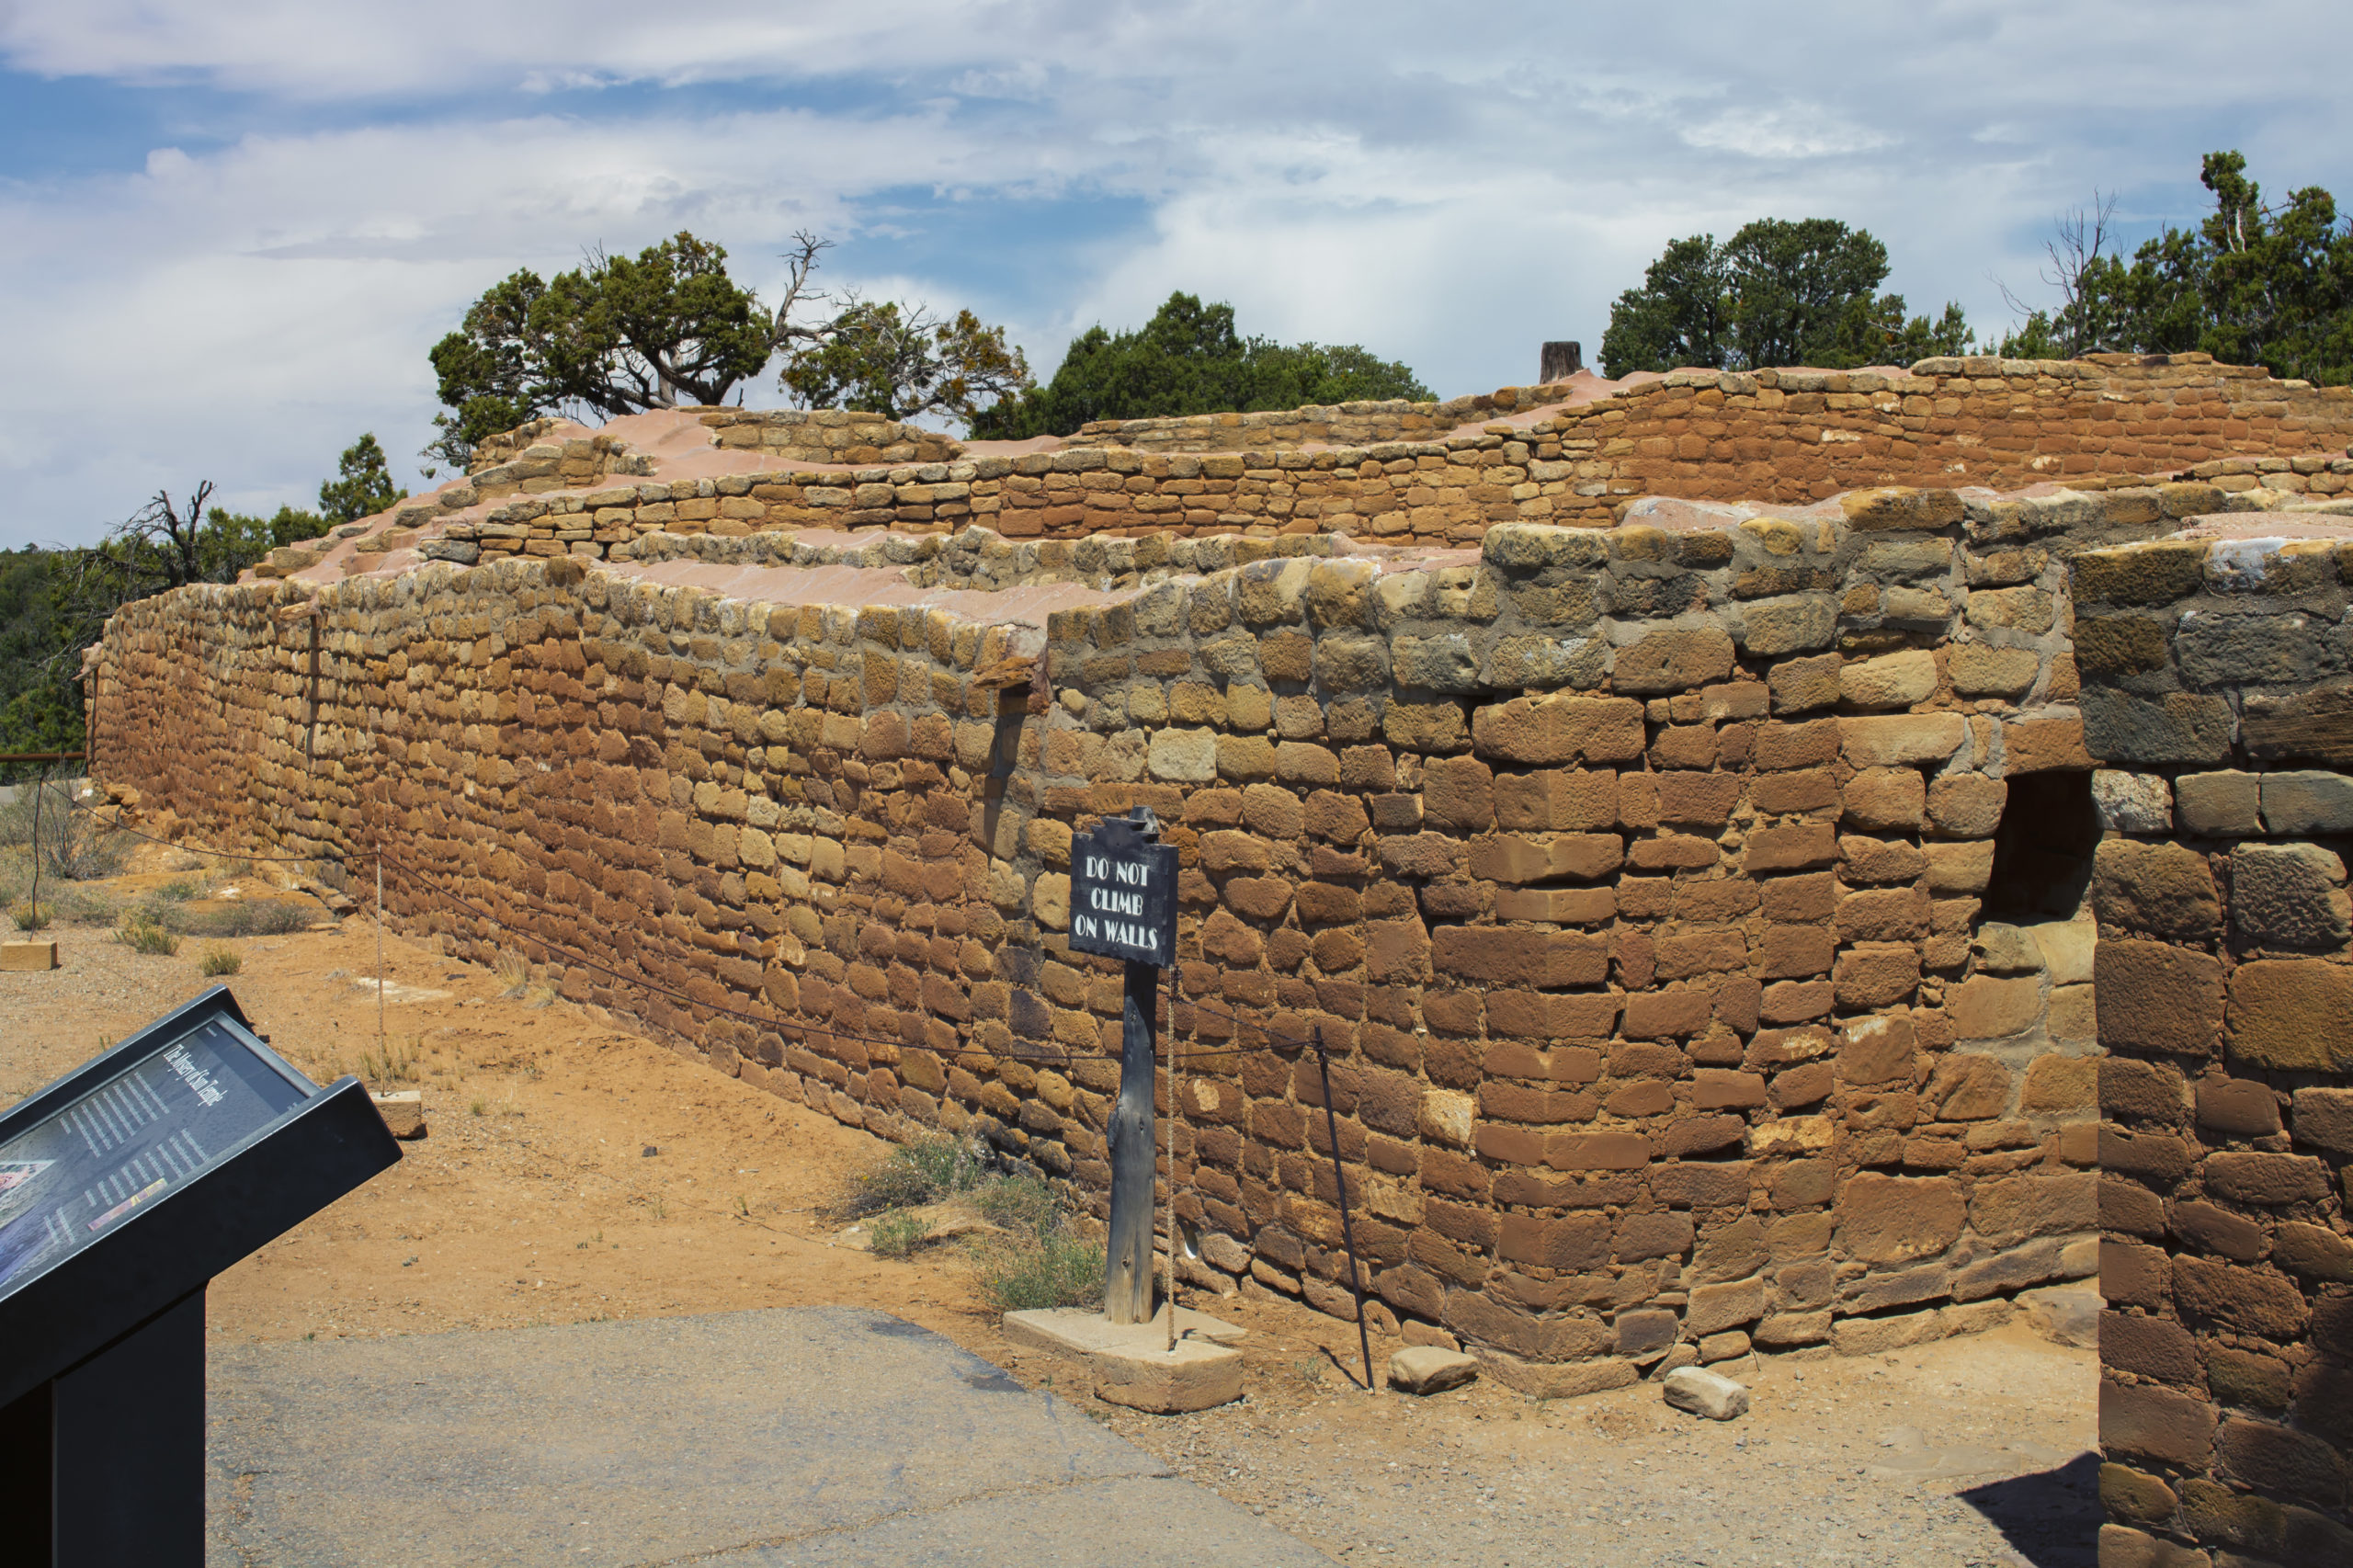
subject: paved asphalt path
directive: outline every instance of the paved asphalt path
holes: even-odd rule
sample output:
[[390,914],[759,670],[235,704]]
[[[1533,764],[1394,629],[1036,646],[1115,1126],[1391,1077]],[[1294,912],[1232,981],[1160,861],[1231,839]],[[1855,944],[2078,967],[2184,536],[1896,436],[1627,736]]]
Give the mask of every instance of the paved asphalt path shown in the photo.
[[1025,1568],[1224,1564],[1330,1567],[1331,1560],[1211,1492],[1173,1477],[1158,1461],[1050,1394],[1035,1393],[943,1337],[881,1312],[847,1308],[806,1308],[373,1340],[215,1347],[210,1356],[209,1568],[454,1568],[688,1564],[744,1568],[1020,1564]]

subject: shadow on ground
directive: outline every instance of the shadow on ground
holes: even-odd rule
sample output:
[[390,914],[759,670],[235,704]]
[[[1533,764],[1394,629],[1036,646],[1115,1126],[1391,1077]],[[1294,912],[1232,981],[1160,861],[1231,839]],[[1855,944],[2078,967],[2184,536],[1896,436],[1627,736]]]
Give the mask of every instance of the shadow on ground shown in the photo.
[[2098,1454],[2086,1452],[2059,1467],[1971,1488],[1957,1494],[2003,1533],[2010,1545],[2036,1568],[2097,1568],[2097,1534],[2103,1517],[2097,1500]]

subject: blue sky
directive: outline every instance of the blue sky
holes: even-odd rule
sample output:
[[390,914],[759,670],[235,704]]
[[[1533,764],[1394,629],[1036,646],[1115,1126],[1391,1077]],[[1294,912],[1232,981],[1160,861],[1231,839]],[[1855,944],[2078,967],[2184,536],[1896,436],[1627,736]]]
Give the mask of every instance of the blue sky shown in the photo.
[[2001,284],[2034,296],[2040,243],[2055,212],[2112,190],[2128,241],[2200,213],[2200,154],[2238,146],[2269,191],[2321,183],[2353,200],[2353,110],[2339,89],[2341,12],[2315,4],[1981,4],[1643,6],[1158,4],[780,5],[705,0],[689,8],[581,0],[563,7],[317,0],[0,0],[0,335],[13,362],[0,382],[0,544],[85,541],[156,490],[211,479],[241,508],[308,502],[342,446],[373,430],[410,484],[435,405],[426,351],[483,288],[517,266],[561,270],[590,245],[636,249],[684,226],[728,246],[737,277],[774,295],[788,235],[805,226],[835,239],[821,280],[1004,321],[1042,373],[1086,324],[1134,324],[1175,287],[1233,301],[1245,332],[1366,344],[1449,395],[1531,380],[1542,338],[1600,339],[1610,301],[1671,238],[1768,216],[1835,216],[1875,232],[1915,311],[1957,299],[1982,327],[2007,322]]

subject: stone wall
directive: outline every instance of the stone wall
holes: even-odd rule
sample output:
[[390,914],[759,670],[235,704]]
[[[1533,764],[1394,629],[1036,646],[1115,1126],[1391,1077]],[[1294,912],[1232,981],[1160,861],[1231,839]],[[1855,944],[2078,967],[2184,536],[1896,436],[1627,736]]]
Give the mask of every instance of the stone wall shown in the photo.
[[[960,444],[930,431],[846,412],[703,410],[618,419],[597,432],[548,419],[484,443],[476,472],[371,520],[360,554],[408,549],[463,564],[510,553],[628,559],[649,535],[862,529],[949,533],[979,525],[1012,540],[1079,540],[1094,537],[1335,534],[1389,543],[1473,546],[1489,528],[1510,521],[1604,527],[1638,516],[1649,496],[1711,506],[1720,526],[1763,511],[1821,505],[1840,492],[1893,484],[1959,488],[2063,483],[2075,492],[2133,489],[2150,517],[2212,507],[2216,490],[2278,504],[2353,503],[2353,389],[2318,389],[2188,355],[2074,361],[1927,359],[1909,371],[1676,372],[1576,403],[1542,403],[1563,387],[1511,389],[1443,404],[1383,403],[1093,426],[1054,450],[1030,444]],[[260,575],[300,574],[335,553],[326,540],[276,551]],[[2195,503],[2160,494],[2177,473],[2199,482]]]
[[2353,1137],[2353,966],[2343,855],[2353,837],[2353,699],[2345,582],[2353,577],[2353,545],[2236,518],[2201,537],[2083,554],[2074,565],[2084,711],[2093,751],[2120,767],[2100,779],[2117,833],[2098,847],[2096,883],[2102,1116],[2102,1324],[2103,1564],[2353,1562],[2347,1467],[2353,1445],[2353,1256],[2346,1204]]
[[1183,862],[1175,1036],[1193,1059],[1178,1096],[1175,1182],[1189,1278],[1348,1309],[1319,1084],[1297,1041],[1322,1031],[1375,1306],[1408,1337],[1468,1343],[1518,1387],[1566,1393],[1759,1346],[1879,1349],[1999,1320],[2016,1293],[2093,1269],[2090,929],[2078,907],[2094,836],[2064,558],[2075,544],[2156,536],[2220,490],[2178,486],[2080,496],[1871,491],[1813,516],[1719,526],[1488,528],[1477,549],[1390,551],[1329,537],[1017,544],[990,534],[798,540],[665,536],[646,559],[378,562],[361,576],[191,589],[130,607],[110,623],[94,676],[97,772],[148,818],[202,840],[360,857],[377,841],[496,926],[392,878],[398,918],[477,959],[543,939],[605,958],[629,983],[551,957],[564,993],[665,1029],[722,1070],[883,1132],[969,1130],[1101,1194],[1119,1016],[1117,971],[1066,950],[1068,844],[1099,815],[1153,805]]

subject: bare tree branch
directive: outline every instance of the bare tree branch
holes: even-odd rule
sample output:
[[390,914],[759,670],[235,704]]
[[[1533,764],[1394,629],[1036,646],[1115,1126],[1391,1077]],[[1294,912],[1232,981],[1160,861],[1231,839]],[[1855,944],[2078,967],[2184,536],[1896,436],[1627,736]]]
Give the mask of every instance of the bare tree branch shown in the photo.
[[792,311],[801,303],[854,303],[854,296],[846,301],[807,289],[809,278],[817,267],[819,253],[833,244],[804,229],[792,234],[794,249],[782,255],[789,264],[790,282],[774,313],[770,342],[777,350],[789,351],[795,343],[815,343],[824,336],[824,326],[802,326],[790,321]]

